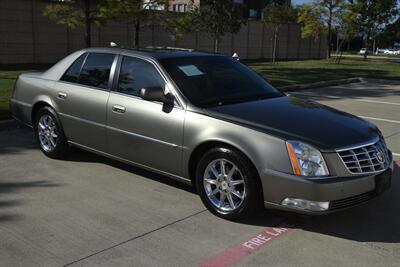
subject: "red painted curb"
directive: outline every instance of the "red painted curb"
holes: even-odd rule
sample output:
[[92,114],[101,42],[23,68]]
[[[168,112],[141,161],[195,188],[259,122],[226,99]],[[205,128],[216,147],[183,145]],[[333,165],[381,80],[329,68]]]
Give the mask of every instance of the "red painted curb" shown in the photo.
[[243,259],[251,254],[268,245],[273,241],[286,234],[293,230],[294,225],[284,224],[279,225],[281,226],[273,227],[269,227],[265,229],[261,232],[253,236],[239,244],[225,250],[215,256],[200,263],[197,267],[226,267]]
[[396,164],[399,169],[400,167],[400,160],[394,162],[395,164],[395,166]]

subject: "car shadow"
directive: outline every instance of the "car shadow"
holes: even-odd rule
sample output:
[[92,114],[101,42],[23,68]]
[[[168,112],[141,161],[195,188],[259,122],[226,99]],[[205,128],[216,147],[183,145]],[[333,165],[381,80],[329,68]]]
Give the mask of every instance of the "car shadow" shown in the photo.
[[190,193],[196,193],[195,189],[190,185],[186,184],[182,182],[147,170],[115,160],[83,150],[75,147],[71,147],[67,157],[64,159],[65,161],[80,162],[93,162],[105,164],[110,166],[116,168],[153,180],[163,184],[177,188],[186,191]]
[[305,231],[317,233],[355,241],[364,242],[400,243],[400,231],[398,227],[400,224],[400,168],[396,168],[391,188],[376,198],[364,204],[342,211],[325,215],[314,216],[270,210],[266,210],[257,216],[249,220],[243,221],[241,223],[268,227],[271,226],[268,217],[273,216],[278,216],[282,218],[281,223],[291,225],[296,229],[301,229]]

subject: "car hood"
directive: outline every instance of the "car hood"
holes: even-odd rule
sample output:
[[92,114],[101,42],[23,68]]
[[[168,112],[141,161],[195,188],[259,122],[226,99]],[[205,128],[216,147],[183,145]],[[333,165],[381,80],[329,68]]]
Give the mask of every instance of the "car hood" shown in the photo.
[[281,97],[215,107],[207,108],[208,115],[250,127],[287,140],[297,140],[306,142],[317,147],[322,150],[330,151],[341,148],[367,142],[379,136],[379,132],[376,126],[362,119],[355,116],[326,106],[315,102],[293,97],[286,96]]

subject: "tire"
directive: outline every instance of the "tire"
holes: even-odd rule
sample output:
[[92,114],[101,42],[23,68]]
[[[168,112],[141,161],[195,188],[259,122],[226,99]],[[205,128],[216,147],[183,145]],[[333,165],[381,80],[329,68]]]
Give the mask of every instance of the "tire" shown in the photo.
[[67,153],[69,149],[68,143],[66,138],[61,124],[55,112],[52,108],[48,107],[44,107],[39,110],[35,116],[35,120],[34,125],[35,136],[41,150],[47,157],[55,159],[60,159],[64,158]]
[[[199,161],[196,171],[196,187],[202,201],[209,211],[219,217],[230,220],[237,220],[249,217],[262,208],[262,192],[261,185],[258,174],[251,163],[242,153],[235,149],[220,147],[214,148],[206,152]],[[224,165],[225,173],[220,167]],[[223,201],[221,201],[221,193],[222,197]],[[240,182],[242,179],[243,183]]]

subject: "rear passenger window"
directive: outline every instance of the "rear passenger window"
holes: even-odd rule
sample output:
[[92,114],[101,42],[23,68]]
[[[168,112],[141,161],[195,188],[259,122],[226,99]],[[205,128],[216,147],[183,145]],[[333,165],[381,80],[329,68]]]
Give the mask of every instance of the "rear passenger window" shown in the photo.
[[89,53],[80,74],[78,83],[84,85],[106,89],[108,88],[108,85],[111,67],[114,60],[115,56],[114,54],[100,53]]
[[131,57],[124,57],[122,61],[121,68],[118,81],[118,92],[130,95],[136,96],[140,96],[140,91],[142,88],[157,87],[165,88],[165,83],[159,73],[156,69],[151,63],[144,60],[139,59]]
[[87,53],[86,53],[82,55],[77,59],[75,61],[68,69],[62,77],[61,80],[64,81],[73,83],[77,83],[82,66],[83,63],[87,55]]

